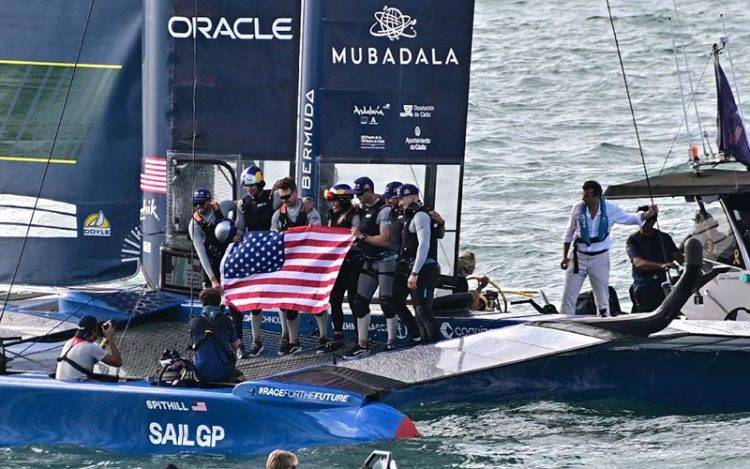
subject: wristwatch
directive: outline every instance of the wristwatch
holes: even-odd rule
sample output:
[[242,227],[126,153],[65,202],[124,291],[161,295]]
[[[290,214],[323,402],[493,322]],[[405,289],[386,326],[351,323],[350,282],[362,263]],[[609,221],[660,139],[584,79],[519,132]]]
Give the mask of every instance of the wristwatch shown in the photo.
[[418,277],[418,273],[417,272],[413,272],[409,275],[412,276]]
[[365,240],[366,239],[368,235],[366,233],[362,233],[361,237],[360,238],[361,240]]

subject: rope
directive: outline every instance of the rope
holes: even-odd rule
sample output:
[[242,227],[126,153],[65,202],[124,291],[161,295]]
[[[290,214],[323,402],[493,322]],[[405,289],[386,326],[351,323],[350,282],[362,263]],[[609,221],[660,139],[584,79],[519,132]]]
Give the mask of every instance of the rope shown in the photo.
[[689,147],[692,152],[692,138],[690,130],[687,109],[685,102],[684,91],[682,81],[682,72],[680,68],[677,52],[677,47],[675,39],[674,29],[671,17],[669,19],[671,37],[673,48],[673,54],[677,73],[680,95],[684,119],[684,122],[688,139]]
[[[633,125],[638,145],[642,165],[645,177],[649,197],[651,205],[655,205],[654,200],[653,193],[647,167],[634,109],[621,51],[618,38],[611,7],[610,0],[606,0],[607,9],[615,43],[619,62],[627,97]],[[669,259],[666,250],[662,236],[658,236],[662,255],[665,261]],[[657,218],[656,227],[660,233],[659,223]],[[670,278],[668,274],[666,278]]]
[[[737,99],[738,109],[739,110],[741,119],[744,121],[744,115],[742,109],[742,102],[738,85],[737,87],[737,82],[735,73],[735,69],[732,58],[731,49],[727,47],[727,52],[729,59],[732,76],[734,90],[737,95]],[[723,13],[721,13],[720,16],[722,23],[722,31],[724,36],[727,36],[726,29],[725,18]]]
[[62,122],[68,102],[85,38],[90,21],[95,1],[91,0],[85,21],[69,82],[66,90],[60,115],[57,123],[48,157],[45,164],[41,180],[36,194],[32,212],[27,225],[26,230],[16,264],[0,314],[0,322],[2,322],[21,263],[28,239],[30,231],[37,208],[39,200],[48,172],[59,134]]

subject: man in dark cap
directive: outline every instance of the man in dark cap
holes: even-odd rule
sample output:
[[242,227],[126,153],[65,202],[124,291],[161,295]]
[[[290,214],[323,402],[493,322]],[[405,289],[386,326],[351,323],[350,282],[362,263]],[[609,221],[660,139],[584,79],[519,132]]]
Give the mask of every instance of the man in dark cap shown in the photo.
[[[115,340],[115,329],[111,321],[106,322],[100,326],[95,317],[87,315],[81,318],[74,337],[67,341],[63,347],[58,362],[55,378],[62,381],[84,381],[90,378],[94,378],[93,369],[96,362],[101,362],[107,365],[117,367],[122,366],[122,359]],[[101,345],[94,343],[96,339],[102,335],[105,339]],[[108,344],[109,352],[104,349]]]

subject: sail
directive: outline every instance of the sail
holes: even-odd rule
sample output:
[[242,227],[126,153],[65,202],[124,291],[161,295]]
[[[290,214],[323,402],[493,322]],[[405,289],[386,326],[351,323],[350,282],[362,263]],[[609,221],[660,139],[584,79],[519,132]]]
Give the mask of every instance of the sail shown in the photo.
[[720,152],[733,157],[739,162],[750,168],[750,148],[740,112],[735,100],[731,87],[717,57],[715,61],[715,69],[717,92],[717,144]]
[[[5,2],[0,30],[0,135],[0,208],[5,215],[0,222],[0,283],[8,283],[13,276],[28,227],[28,238],[15,281],[24,284],[69,285],[124,278],[137,272],[140,244],[138,204],[139,199],[138,180],[141,140],[141,95],[140,90],[142,7],[140,0],[119,0],[115,2],[95,2],[85,37],[83,33],[91,2],[87,0]],[[53,139],[66,99],[67,103],[49,164]],[[83,43],[77,67],[73,66],[83,36]]]

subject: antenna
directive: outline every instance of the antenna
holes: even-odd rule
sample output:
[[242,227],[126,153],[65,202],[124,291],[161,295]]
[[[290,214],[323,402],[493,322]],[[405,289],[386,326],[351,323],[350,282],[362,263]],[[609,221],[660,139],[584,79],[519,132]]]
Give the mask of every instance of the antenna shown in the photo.
[[[731,51],[731,49],[727,48],[727,52],[729,60],[732,77],[733,85],[734,90],[737,95],[737,104],[740,115],[744,123],[744,116],[742,108],[742,102],[739,89],[736,78]],[[725,18],[723,13],[721,13],[720,16],[722,23],[722,36],[720,36],[720,41],[722,41],[725,47],[729,42],[729,37],[727,34],[726,29]]]

